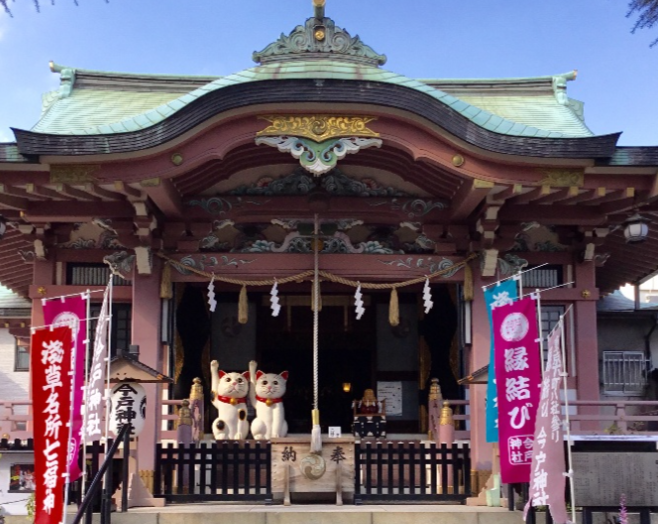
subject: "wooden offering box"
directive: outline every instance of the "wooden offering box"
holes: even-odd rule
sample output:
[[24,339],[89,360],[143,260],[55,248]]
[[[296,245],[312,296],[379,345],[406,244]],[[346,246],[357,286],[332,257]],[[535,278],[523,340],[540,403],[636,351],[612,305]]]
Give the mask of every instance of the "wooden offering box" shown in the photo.
[[290,493],[337,493],[337,503],[342,504],[342,494],[347,493],[350,499],[354,491],[354,472],[355,462],[353,437],[328,438],[326,434],[322,436],[322,451],[321,456],[324,460],[325,470],[322,475],[316,467],[318,462],[310,451],[310,435],[271,439],[272,448],[272,489],[274,500],[283,500],[285,505],[290,503]]

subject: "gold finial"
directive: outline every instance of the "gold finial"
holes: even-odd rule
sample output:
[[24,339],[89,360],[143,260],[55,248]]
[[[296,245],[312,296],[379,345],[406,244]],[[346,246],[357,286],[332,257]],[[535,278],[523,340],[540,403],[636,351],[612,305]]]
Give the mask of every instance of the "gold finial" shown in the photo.
[[203,389],[202,382],[200,378],[193,378],[193,384],[191,388],[190,396],[190,400],[202,400],[204,396],[203,393]]
[[325,6],[326,0],[313,0],[313,4],[315,13],[315,18],[319,20],[322,20],[325,16]]
[[187,399],[183,400],[178,414],[179,416],[177,426],[178,427],[182,425],[191,426],[193,425],[192,415],[189,406],[189,402]]
[[435,400],[442,400],[442,395],[440,387],[438,378],[432,378],[430,387],[429,392],[429,397],[428,397],[430,401]]
[[440,417],[439,425],[454,425],[453,415],[453,411],[450,407],[449,401],[444,401],[443,406]]

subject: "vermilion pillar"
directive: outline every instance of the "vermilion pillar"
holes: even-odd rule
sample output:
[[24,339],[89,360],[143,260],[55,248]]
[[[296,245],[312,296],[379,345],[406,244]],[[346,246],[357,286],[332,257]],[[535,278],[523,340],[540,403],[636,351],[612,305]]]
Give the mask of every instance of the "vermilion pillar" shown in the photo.
[[[162,356],[160,338],[161,307],[160,298],[160,282],[161,264],[158,258],[154,256],[152,275],[139,275],[135,267],[132,292],[132,344],[139,345],[139,361],[158,371],[162,371]],[[162,389],[161,385],[144,384],[147,396],[147,405],[145,426],[139,437],[138,447],[139,465],[139,470],[154,470],[155,456],[155,445],[158,439],[161,422],[161,403]]]
[[[492,470],[492,445],[486,442],[486,416],[485,412],[486,390],[486,384],[470,386],[470,408],[472,459],[472,467],[476,470]],[[485,300],[480,286],[486,284],[482,280],[478,269],[474,269],[474,299],[472,303],[472,341],[470,367],[471,372],[481,368],[489,363],[490,341],[490,331]]]
[[[575,337],[577,382],[577,400],[599,400],[599,356],[598,351],[597,328],[596,301],[594,297],[598,295],[595,291],[595,264],[591,262],[575,263],[576,286],[581,293],[581,300],[575,301]],[[581,422],[580,429],[598,429],[599,423],[595,421]],[[590,414],[598,414],[598,408],[578,407],[579,413]]]

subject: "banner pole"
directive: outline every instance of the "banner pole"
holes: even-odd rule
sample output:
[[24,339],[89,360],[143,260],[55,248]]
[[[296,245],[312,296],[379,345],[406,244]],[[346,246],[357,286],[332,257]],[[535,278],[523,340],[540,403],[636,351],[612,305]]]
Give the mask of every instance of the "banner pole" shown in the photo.
[[86,491],[86,480],[87,476],[86,461],[86,439],[87,415],[88,411],[86,408],[88,399],[86,398],[88,381],[90,350],[90,330],[91,306],[90,295],[91,291],[87,288],[87,299],[85,324],[86,328],[86,337],[84,342],[85,346],[85,361],[83,387],[83,401],[85,404],[85,408],[83,412],[83,423],[81,432],[82,454],[83,452],[82,467],[81,501],[84,498]]
[[576,510],[573,471],[573,461],[572,457],[570,423],[568,393],[567,385],[566,358],[565,336],[564,325],[564,319],[566,315],[571,309],[571,305],[566,313],[560,317],[560,330],[562,361],[562,366],[561,375],[563,379],[563,384],[566,428],[567,442],[568,470],[567,475],[569,479],[569,483],[571,496],[571,504],[572,522],[576,523]]
[[540,363],[541,377],[543,382],[545,371],[544,360],[543,335],[542,328],[541,305],[541,294],[539,289],[535,289],[536,301],[537,313],[538,331],[539,343]]
[[[70,448],[72,438],[74,410],[70,410],[68,425],[67,452],[65,463],[65,472],[63,475],[65,479],[64,496],[64,501],[61,524],[66,524],[67,507],[69,502],[70,478],[70,457],[73,452]],[[70,387],[69,404],[72,408],[74,404],[77,352],[77,337],[75,334],[75,325],[68,324],[71,331],[72,351],[69,376],[71,382]],[[78,330],[82,327],[78,325]]]
[[109,318],[108,320],[107,343],[106,374],[105,405],[105,439],[106,447],[109,436],[109,421],[110,415],[109,411],[110,407],[110,372],[111,350],[112,317],[113,283],[114,274],[111,269],[108,285],[109,287],[108,314]]

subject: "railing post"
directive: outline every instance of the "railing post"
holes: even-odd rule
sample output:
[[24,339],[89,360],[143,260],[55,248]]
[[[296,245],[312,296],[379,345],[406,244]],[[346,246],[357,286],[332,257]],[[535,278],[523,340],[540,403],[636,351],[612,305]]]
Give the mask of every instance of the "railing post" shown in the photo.
[[626,417],[625,403],[617,403],[616,406],[617,426],[622,433],[626,433],[628,428]]

